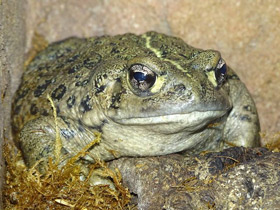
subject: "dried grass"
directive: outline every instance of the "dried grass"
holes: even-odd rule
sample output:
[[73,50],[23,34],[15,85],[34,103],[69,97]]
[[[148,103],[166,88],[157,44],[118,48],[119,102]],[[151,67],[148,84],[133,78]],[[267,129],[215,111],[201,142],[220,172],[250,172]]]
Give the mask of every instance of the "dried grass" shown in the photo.
[[[61,168],[50,159],[48,165],[48,171],[44,174],[40,174],[36,167],[28,168],[23,164],[21,153],[17,150],[15,154],[16,147],[9,143],[4,144],[4,155],[7,167],[5,183],[3,194],[4,200],[4,205],[5,209],[24,209],[28,210],[39,209],[114,209],[129,209],[130,194],[127,188],[124,188],[121,183],[121,176],[118,170],[113,171],[107,167],[106,163],[102,162],[96,162],[90,166],[90,171],[92,172],[98,168],[102,168],[105,176],[109,177],[114,183],[116,190],[111,189],[108,185],[100,185],[90,186],[89,179],[90,173],[85,181],[80,181],[80,176],[81,170],[79,165],[75,164],[78,156],[71,158],[66,165]],[[84,154],[83,150],[80,154]]]

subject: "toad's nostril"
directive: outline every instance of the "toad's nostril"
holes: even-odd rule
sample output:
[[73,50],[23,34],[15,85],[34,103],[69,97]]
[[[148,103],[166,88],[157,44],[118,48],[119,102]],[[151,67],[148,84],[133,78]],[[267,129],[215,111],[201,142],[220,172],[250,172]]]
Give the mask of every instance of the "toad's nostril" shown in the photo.
[[181,84],[174,85],[174,89],[176,92],[183,93],[186,89],[185,85],[181,83]]

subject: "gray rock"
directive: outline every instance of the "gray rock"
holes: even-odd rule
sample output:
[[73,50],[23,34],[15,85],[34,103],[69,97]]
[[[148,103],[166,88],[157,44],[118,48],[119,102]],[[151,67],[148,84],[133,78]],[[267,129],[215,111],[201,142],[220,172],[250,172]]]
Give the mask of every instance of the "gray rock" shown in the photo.
[[122,174],[124,185],[128,187],[134,196],[133,203],[137,204],[139,209],[169,209],[206,209],[210,208],[219,209],[276,209],[280,207],[280,153],[273,153],[263,148],[249,148],[235,147],[216,153],[209,153],[199,156],[192,156],[184,157],[178,154],[157,157],[137,158],[122,158],[111,162],[110,167],[115,168],[119,168]]

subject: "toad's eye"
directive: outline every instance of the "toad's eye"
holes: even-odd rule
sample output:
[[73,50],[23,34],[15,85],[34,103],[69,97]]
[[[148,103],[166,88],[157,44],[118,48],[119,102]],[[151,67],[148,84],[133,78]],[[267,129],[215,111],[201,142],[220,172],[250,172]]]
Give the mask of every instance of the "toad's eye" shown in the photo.
[[133,72],[135,73],[131,73],[133,74],[133,78],[139,82],[143,81],[147,79],[147,74],[146,74],[142,72]]
[[217,82],[218,86],[222,85],[225,82],[227,74],[227,66],[224,60],[222,59],[221,59],[218,64],[215,70],[215,75]]
[[143,92],[148,91],[155,83],[157,77],[156,73],[151,70],[146,66],[141,64],[133,64],[129,69],[129,81],[133,89],[138,92],[140,91]]

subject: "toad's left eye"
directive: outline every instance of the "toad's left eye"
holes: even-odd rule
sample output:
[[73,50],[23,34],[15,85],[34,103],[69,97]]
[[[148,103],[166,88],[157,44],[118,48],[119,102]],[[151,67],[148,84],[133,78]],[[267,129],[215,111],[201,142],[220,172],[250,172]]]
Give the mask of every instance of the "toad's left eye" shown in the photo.
[[225,82],[227,73],[227,66],[224,60],[222,59],[221,59],[218,64],[215,70],[215,75],[217,82],[218,86],[222,85]]

